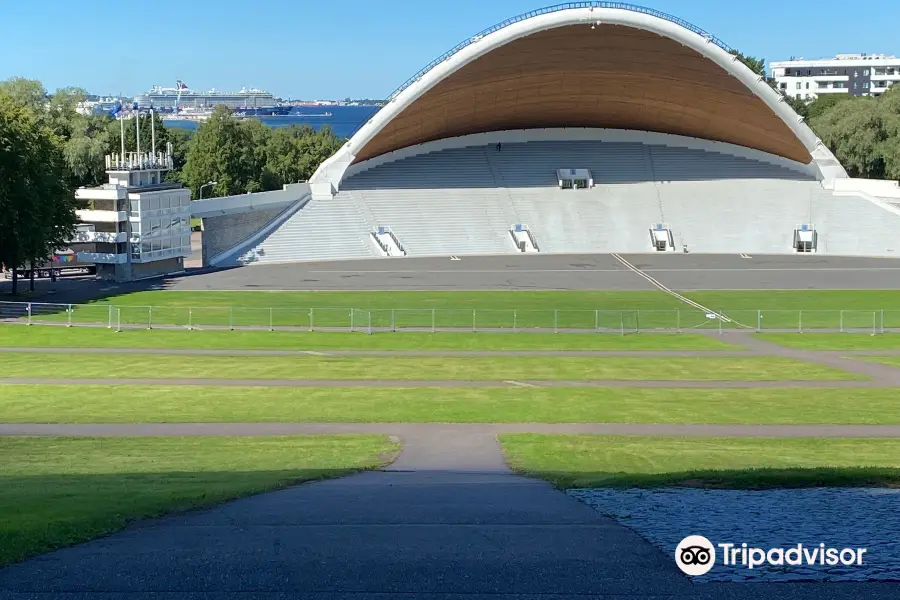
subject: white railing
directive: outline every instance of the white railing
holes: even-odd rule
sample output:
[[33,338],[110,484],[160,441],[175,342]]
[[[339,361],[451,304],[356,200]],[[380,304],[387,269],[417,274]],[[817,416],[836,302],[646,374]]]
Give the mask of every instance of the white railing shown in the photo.
[[93,242],[98,243],[123,243],[127,241],[127,232],[107,232],[85,231],[78,231],[73,237],[71,241],[74,242],[89,243]]
[[77,260],[80,262],[103,264],[123,264],[127,262],[127,254],[84,252],[77,252]]
[[172,170],[174,166],[172,155],[161,153],[144,153],[128,152],[124,154],[114,154],[106,156],[106,170],[112,171],[146,170],[151,169]]

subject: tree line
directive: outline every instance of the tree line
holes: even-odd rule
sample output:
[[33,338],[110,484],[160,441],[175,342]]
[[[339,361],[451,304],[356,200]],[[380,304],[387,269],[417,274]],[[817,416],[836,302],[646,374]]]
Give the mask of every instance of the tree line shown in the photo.
[[[62,88],[51,94],[36,80],[15,78],[0,82],[0,264],[13,271],[13,295],[18,291],[15,267],[43,262],[74,235],[77,204],[74,197],[76,188],[96,186],[106,182],[105,155],[121,152],[122,124],[108,113],[81,115],[77,106],[88,97],[81,88]],[[284,184],[307,180],[319,165],[344,143],[326,127],[316,131],[307,125],[270,129],[257,119],[238,120],[223,106],[195,131],[165,126],[158,114],[138,116],[142,150],[150,151],[151,130],[155,130],[157,152],[172,143],[174,169],[166,174],[167,180],[184,183],[198,198],[201,186],[211,181],[218,182],[203,191],[207,197],[280,189]],[[136,125],[133,119],[124,122],[125,150],[136,151]]]

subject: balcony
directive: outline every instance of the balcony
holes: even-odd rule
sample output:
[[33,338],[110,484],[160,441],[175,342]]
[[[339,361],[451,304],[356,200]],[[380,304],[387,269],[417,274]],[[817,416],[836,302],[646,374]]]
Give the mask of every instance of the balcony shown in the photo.
[[128,219],[128,215],[126,211],[98,210],[84,209],[82,210],[76,210],[76,215],[82,222],[93,223],[114,223],[123,222]]
[[127,232],[106,232],[84,231],[77,231],[71,241],[74,242],[89,243],[93,242],[98,243],[123,243],[127,241]]
[[79,262],[83,262],[99,264],[125,264],[127,261],[127,254],[102,253],[90,252],[77,252],[77,259]]

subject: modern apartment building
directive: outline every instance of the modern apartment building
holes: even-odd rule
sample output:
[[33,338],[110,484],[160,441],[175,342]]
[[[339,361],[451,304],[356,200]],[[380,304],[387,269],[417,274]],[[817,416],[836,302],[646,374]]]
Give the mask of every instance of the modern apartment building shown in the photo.
[[892,85],[900,81],[900,57],[875,54],[840,54],[831,59],[795,59],[770,63],[771,75],[775,79],[777,88],[785,94],[800,99],[814,99],[821,94],[848,94],[856,96],[877,96],[883,93]]

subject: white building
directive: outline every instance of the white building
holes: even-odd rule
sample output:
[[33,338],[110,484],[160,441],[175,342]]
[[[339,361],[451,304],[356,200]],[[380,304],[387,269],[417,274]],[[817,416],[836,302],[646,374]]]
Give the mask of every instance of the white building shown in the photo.
[[870,54],[840,54],[831,59],[795,59],[770,63],[771,75],[775,79],[778,89],[787,95],[800,99],[814,100],[821,94],[847,94],[855,96],[879,96],[891,86],[900,80],[900,58],[893,56]]
[[163,182],[164,173],[172,168],[171,147],[164,153],[125,153],[106,156],[106,163],[109,183],[93,188],[81,188],[76,191],[76,198],[88,207],[77,211],[79,222],[78,231],[71,245],[79,263],[95,263],[98,276],[117,281],[128,281],[183,271],[185,258],[191,252],[190,235],[190,190],[177,183]]

